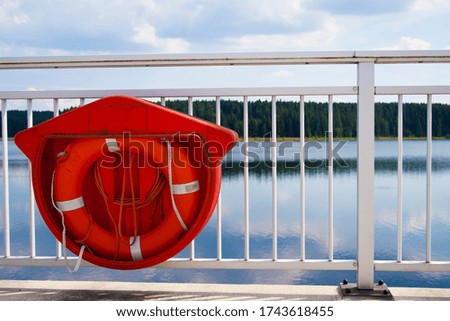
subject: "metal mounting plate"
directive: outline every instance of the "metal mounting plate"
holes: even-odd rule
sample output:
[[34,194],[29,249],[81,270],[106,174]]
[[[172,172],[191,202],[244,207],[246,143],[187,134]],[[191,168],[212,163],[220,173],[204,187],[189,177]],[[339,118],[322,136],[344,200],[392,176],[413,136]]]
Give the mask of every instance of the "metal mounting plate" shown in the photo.
[[349,283],[344,281],[340,283],[339,288],[339,292],[342,298],[342,299],[359,300],[385,300],[390,301],[395,299],[385,283],[381,282],[376,283],[373,289],[359,289],[355,283]]

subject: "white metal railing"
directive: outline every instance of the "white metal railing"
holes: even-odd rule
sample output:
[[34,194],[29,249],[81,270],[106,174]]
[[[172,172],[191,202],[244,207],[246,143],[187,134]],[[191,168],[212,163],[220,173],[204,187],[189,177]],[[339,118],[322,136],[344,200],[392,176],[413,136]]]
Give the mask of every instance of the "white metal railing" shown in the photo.
[[[257,88],[227,88],[92,90],[0,91],[2,115],[3,202],[4,256],[0,258],[0,265],[27,266],[63,266],[61,246],[57,244],[55,256],[50,257],[36,256],[34,197],[30,193],[30,256],[16,256],[11,252],[10,233],[10,203],[7,132],[8,103],[12,100],[27,100],[28,128],[33,125],[33,105],[36,100],[53,99],[54,116],[58,116],[60,99],[79,99],[80,105],[84,104],[86,99],[94,99],[116,94],[122,94],[145,98],[159,99],[164,106],[167,98],[183,98],[188,100],[188,114],[193,115],[193,99],[205,97],[216,97],[216,123],[220,125],[221,99],[228,97],[243,97],[243,145],[249,146],[249,126],[248,103],[250,97],[271,96],[271,155],[276,155],[277,131],[276,122],[277,97],[291,96],[299,100],[300,120],[300,147],[305,146],[305,97],[318,96],[328,97],[328,146],[333,147],[333,102],[335,96],[356,96],[358,100],[357,128],[358,132],[357,213],[357,253],[355,259],[334,259],[333,174],[333,154],[328,152],[328,258],[320,260],[307,259],[305,252],[305,174],[304,153],[300,153],[300,246],[298,258],[279,259],[277,251],[278,230],[277,221],[277,160],[272,156],[272,183],[271,187],[272,209],[272,257],[268,259],[253,259],[250,255],[249,158],[248,149],[244,147],[244,193],[243,197],[244,225],[244,256],[239,259],[223,259],[222,254],[222,201],[220,197],[216,211],[217,258],[201,259],[195,257],[195,243],[191,243],[189,259],[174,258],[162,263],[158,267],[221,269],[263,269],[356,270],[358,287],[364,289],[373,289],[374,271],[439,271],[450,272],[450,261],[433,261],[431,255],[431,207],[432,103],[434,95],[450,95],[450,86],[375,86],[375,64],[423,63],[450,63],[450,51],[378,52],[351,52],[214,54],[204,55],[149,55],[127,56],[55,57],[0,58],[0,69],[71,68],[216,66],[244,65],[248,66],[271,65],[324,64],[353,64],[357,66],[357,86]],[[426,261],[404,261],[402,257],[402,157],[403,95],[427,95],[427,126]],[[376,95],[398,95],[398,156],[397,261],[374,260],[374,103]]]

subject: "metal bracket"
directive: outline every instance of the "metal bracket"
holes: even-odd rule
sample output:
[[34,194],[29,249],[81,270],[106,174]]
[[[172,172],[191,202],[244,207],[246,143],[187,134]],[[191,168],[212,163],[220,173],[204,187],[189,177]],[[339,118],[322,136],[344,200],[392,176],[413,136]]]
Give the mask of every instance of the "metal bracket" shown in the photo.
[[343,280],[339,286],[339,292],[342,298],[342,299],[357,300],[385,300],[390,301],[395,299],[385,283],[381,280],[375,284],[373,289],[359,289],[355,283],[350,283],[349,284],[347,280]]

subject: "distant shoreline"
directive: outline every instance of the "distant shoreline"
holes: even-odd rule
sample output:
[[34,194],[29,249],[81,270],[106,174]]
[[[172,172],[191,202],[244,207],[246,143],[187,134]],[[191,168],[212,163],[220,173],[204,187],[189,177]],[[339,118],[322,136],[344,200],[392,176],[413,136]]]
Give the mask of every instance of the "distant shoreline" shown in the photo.
[[[333,137],[333,141],[344,141],[342,140],[351,141],[357,141],[357,137]],[[298,141],[301,139],[298,137],[277,137],[277,141]],[[399,139],[396,137],[375,137],[375,141],[389,141],[391,140],[396,141]],[[260,137],[249,137],[249,141],[257,141],[270,142],[270,138]],[[324,137],[305,137],[305,141],[325,141],[328,140]],[[410,140],[414,141],[425,140],[428,138],[426,137],[403,137],[403,140]],[[450,137],[441,136],[443,137],[433,137],[433,140],[450,140]],[[240,136],[239,140],[241,143],[244,139]]]
[[[277,141],[298,141],[301,139],[298,137],[277,137]],[[351,141],[356,141],[358,137],[334,137],[333,140],[336,141],[344,141],[342,140]],[[262,137],[249,137],[249,141],[257,141],[270,142],[270,138]],[[383,141],[398,140],[398,137],[375,137],[375,141]],[[305,137],[305,141],[326,141],[326,137]],[[403,137],[403,140],[410,140],[414,141],[425,140],[428,138],[426,137]],[[433,137],[433,140],[450,140],[450,137],[446,137],[442,136],[443,137]],[[15,137],[8,137],[8,141],[13,141]],[[238,141],[243,142],[243,138],[241,136]]]

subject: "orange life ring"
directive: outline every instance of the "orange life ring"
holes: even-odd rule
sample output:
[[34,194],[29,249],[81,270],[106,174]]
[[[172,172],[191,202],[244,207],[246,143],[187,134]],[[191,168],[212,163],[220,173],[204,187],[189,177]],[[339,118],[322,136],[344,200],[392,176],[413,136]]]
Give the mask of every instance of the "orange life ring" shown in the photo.
[[[96,256],[106,260],[117,262],[138,262],[159,254],[179,240],[181,236],[187,232],[199,214],[201,203],[199,179],[195,170],[189,164],[186,152],[174,143],[172,149],[170,144],[155,138],[134,138],[132,144],[122,138],[79,138],[70,143],[58,159],[54,172],[53,187],[53,195],[56,206],[62,214],[69,238],[73,241],[83,245]],[[95,162],[102,159],[105,155],[105,151],[112,153],[137,152],[145,155],[164,173],[170,184],[172,206],[161,222],[154,228],[140,235],[118,238],[117,234],[106,229],[93,219],[91,214],[83,199],[83,183],[85,175]],[[113,262],[109,267],[115,267]]]

